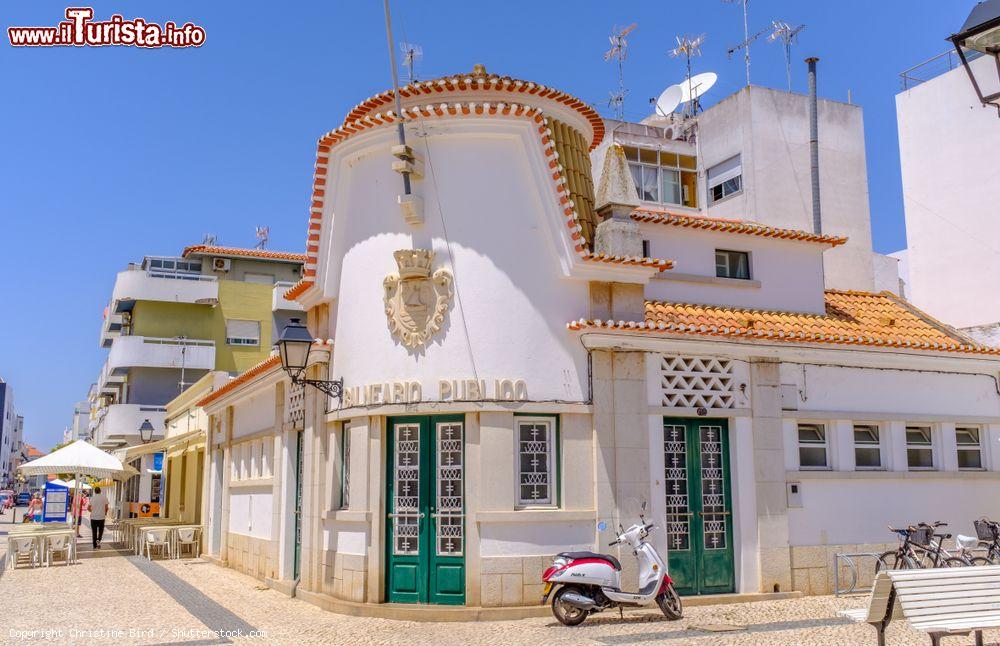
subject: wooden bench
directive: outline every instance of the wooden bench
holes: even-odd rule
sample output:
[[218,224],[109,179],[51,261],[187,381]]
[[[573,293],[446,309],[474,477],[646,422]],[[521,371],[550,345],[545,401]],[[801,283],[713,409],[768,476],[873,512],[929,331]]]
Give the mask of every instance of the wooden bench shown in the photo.
[[876,628],[878,646],[885,646],[885,629],[893,619],[906,618],[913,628],[929,633],[932,646],[938,646],[942,637],[950,635],[967,635],[974,632],[976,646],[983,646],[982,629],[1000,628],[1000,566],[971,567],[905,570],[879,572],[875,579],[868,608],[846,610],[837,613],[856,622],[868,622]]

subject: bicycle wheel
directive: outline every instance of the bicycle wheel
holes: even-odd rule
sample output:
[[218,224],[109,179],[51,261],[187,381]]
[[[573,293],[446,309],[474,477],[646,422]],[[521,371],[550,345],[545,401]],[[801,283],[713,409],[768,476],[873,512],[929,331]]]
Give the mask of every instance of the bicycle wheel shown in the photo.
[[894,551],[888,551],[880,555],[876,563],[875,573],[885,570],[918,569],[921,567],[910,555],[902,554],[898,550]]
[[953,568],[954,567],[965,567],[969,566],[969,562],[967,562],[964,558],[958,557],[949,557],[939,564],[939,567]]
[[974,557],[970,558],[971,566],[988,566],[993,564],[988,558],[979,556],[981,557]]

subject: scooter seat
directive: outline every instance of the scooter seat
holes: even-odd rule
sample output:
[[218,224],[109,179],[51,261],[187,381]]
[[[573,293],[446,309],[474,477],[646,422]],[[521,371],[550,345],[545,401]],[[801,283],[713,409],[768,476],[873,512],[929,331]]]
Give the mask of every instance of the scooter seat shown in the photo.
[[564,552],[557,555],[559,557],[564,557],[572,560],[585,559],[596,559],[606,561],[616,570],[621,570],[621,564],[614,556],[607,554],[601,554],[588,551],[578,551],[574,552]]

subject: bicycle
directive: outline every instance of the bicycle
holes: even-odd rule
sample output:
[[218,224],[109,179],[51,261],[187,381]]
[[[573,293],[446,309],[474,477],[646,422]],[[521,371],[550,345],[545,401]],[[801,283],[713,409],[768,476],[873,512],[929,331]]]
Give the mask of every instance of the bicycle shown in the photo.
[[944,540],[951,538],[951,534],[935,534],[933,530],[948,525],[940,520],[930,524],[922,523],[902,529],[889,527],[890,530],[898,535],[901,541],[900,547],[893,551],[888,551],[879,556],[876,566],[876,573],[884,569],[920,569],[928,567],[963,567],[971,564],[966,556],[954,556],[944,548]]
[[948,524],[939,520],[929,524],[920,522],[917,527],[925,527],[931,529],[931,539],[926,547],[917,546],[923,550],[923,563],[930,559],[931,567],[962,567],[972,565],[967,556],[960,552],[959,556],[952,555],[944,546],[945,540],[952,538],[952,534],[948,533],[937,534],[933,531]]
[[973,557],[973,562],[978,565],[985,565],[1000,564],[1000,523],[991,520],[985,517],[973,521],[977,536],[979,545],[987,547],[987,556]]

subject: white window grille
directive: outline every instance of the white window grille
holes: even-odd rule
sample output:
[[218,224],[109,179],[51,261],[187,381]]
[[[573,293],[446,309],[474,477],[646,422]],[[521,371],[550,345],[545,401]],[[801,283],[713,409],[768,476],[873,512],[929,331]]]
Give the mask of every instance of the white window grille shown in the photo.
[[883,468],[881,454],[879,426],[868,424],[855,424],[853,430],[855,450],[855,470],[875,470]]
[[395,555],[415,555],[419,553],[419,541],[420,511],[419,507],[420,473],[419,447],[420,443],[420,425],[415,423],[397,424],[395,430],[393,509],[393,550]]
[[726,549],[728,544],[727,538],[729,518],[729,513],[726,508],[724,481],[725,463],[725,456],[722,449],[722,427],[713,425],[699,425],[699,432],[702,503],[702,510],[701,514],[703,543],[705,550],[719,550]]
[[709,357],[662,356],[661,361],[661,385],[663,406],[668,407],[729,409],[734,407],[735,401],[733,368],[731,360]]
[[437,554],[444,556],[462,556],[464,548],[464,480],[463,425],[459,422],[437,423],[436,484],[436,512],[432,515],[435,517]]
[[516,422],[517,428],[518,480],[518,503],[523,506],[534,505],[549,505],[554,504],[553,488],[554,484],[554,420],[550,418],[518,418]]
[[909,470],[930,470],[935,468],[934,462],[932,432],[930,427],[922,426],[906,426],[906,434],[907,461]]
[[956,436],[958,467],[962,470],[979,470],[983,469],[980,428],[976,427],[960,426],[956,428]]
[[687,466],[687,453],[686,430],[685,425],[665,424],[664,429],[666,514],[668,549],[672,551],[686,551],[691,548],[690,539],[692,514],[690,510],[689,477]]
[[350,472],[351,450],[351,441],[352,431],[350,427],[345,425],[342,432],[342,454],[341,471],[342,475],[341,482],[341,509],[349,509],[350,505]]
[[285,410],[285,422],[292,424],[294,429],[300,429],[304,428],[305,409],[304,384],[293,384],[289,382],[286,385],[286,390],[287,396]]
[[827,445],[826,430],[822,424],[802,423],[798,425],[798,438],[800,469],[824,469],[829,468]]
[[260,322],[255,320],[226,319],[226,328],[227,344],[231,345],[260,346]]

